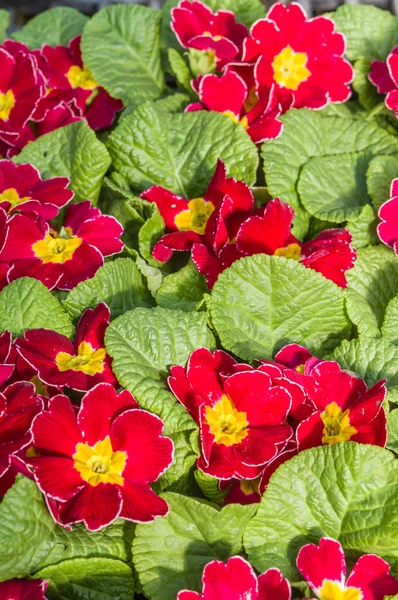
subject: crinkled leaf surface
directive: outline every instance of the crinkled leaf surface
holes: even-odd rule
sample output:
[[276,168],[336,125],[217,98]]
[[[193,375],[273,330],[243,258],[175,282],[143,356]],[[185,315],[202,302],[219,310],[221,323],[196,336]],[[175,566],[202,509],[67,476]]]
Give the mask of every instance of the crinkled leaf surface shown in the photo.
[[133,526],[125,521],[120,521],[96,533],[88,532],[84,526],[78,525],[70,532],[55,524],[47,509],[43,496],[34,482],[21,476],[14,485],[6,494],[0,506],[0,582],[14,577],[23,578],[35,573],[46,566],[58,564],[62,561],[79,557],[105,557],[119,559],[125,562],[132,560],[130,550]]
[[[349,116],[324,116],[322,113],[305,109],[290,111],[282,117],[284,124],[284,132],[280,138],[264,143],[262,150],[266,180],[269,191],[273,197],[278,197],[290,204],[296,210],[295,233],[299,238],[304,237],[308,229],[309,218],[300,201],[300,195],[303,190],[310,196],[306,199],[311,205],[324,202],[319,196],[319,187],[316,198],[311,196],[311,189],[301,182],[298,190],[297,188],[302,171],[312,159],[315,173],[321,177],[322,185],[321,196],[325,195],[339,207],[339,195],[349,193],[356,175],[343,173],[344,180],[340,181],[342,174],[342,163],[339,159],[339,155],[366,151],[372,157],[378,153],[389,154],[398,151],[398,140],[387,133],[375,123]],[[333,168],[322,168],[326,160],[313,161],[317,157],[325,157],[339,168],[335,178]],[[366,202],[362,191],[355,199],[355,205],[358,210]],[[323,218],[329,219],[325,205]]]
[[240,124],[234,124],[231,119],[219,113],[202,111],[179,114],[167,114],[153,104],[148,104],[142,106],[123,120],[109,138],[108,147],[113,163],[113,167],[125,177],[135,192],[140,192],[154,185],[160,185],[188,198],[197,197],[204,193],[215,169],[219,157],[225,162],[228,175],[244,181],[250,185],[254,184],[258,160],[257,149]]
[[221,274],[213,289],[210,302],[210,314],[212,323],[224,347],[235,354],[246,360],[271,358],[278,349],[289,343],[298,343],[321,355],[333,348],[350,333],[350,324],[345,311],[343,290],[319,274],[295,261],[279,257],[260,255],[240,259]]
[[370,204],[366,204],[362,209],[359,215],[354,219],[347,222],[346,227],[352,235],[351,245],[356,249],[372,245],[378,244],[380,241],[377,235],[377,218],[374,209]]
[[203,294],[208,291],[204,276],[200,274],[192,261],[189,261],[187,265],[175,273],[166,276],[156,294],[156,300],[157,304],[165,308],[174,309],[179,309],[187,312],[194,310],[198,302],[203,298]]
[[247,527],[244,536],[244,544],[251,563],[260,573],[271,567],[282,569],[284,576],[296,581],[300,578],[295,563],[299,549],[308,542],[317,543],[322,536],[339,539],[349,560],[354,559],[363,553],[375,553],[392,563],[396,574],[398,563],[398,504],[396,500],[398,489],[398,463],[388,451],[375,446],[347,442],[307,450],[280,466],[272,477],[256,514]]
[[134,565],[145,594],[153,600],[169,600],[176,597],[178,591],[185,589],[201,589],[201,578],[204,565],[215,559],[225,561],[231,556],[242,552],[242,535],[246,525],[257,509],[257,505],[242,506],[238,505],[229,505],[220,511],[201,500],[166,492],[163,496],[169,506],[168,515],[149,524],[138,525],[133,545]]
[[349,5],[345,5],[339,7],[335,12],[330,15],[335,23],[336,30],[346,35],[347,45],[346,56],[350,61],[362,58],[385,60],[390,51],[398,42],[398,19],[388,11],[371,6]]
[[367,110],[371,111],[383,101],[383,96],[377,93],[377,88],[370,81],[368,77],[371,66],[371,59],[361,58],[356,60],[354,65],[355,77],[353,84],[353,88],[357,93],[360,104]]
[[387,447],[391,450],[398,454],[398,410],[394,409],[388,413],[387,417],[388,437]]
[[350,270],[346,273],[349,289],[354,289],[366,300],[376,318],[379,328],[382,324],[387,306],[390,301],[398,292],[398,262],[395,253],[390,249],[383,245],[360,248],[357,252],[357,258],[354,268]]
[[96,81],[108,91],[113,97],[121,99],[125,105],[131,104],[138,107],[144,101],[158,98],[166,88],[160,58],[160,32],[161,12],[145,6],[120,4],[104,8],[91,18],[85,29],[82,40],[82,50],[85,63],[92,72]]
[[214,347],[214,339],[207,325],[207,313],[185,313],[181,311],[172,311],[158,307],[152,310],[140,308],[126,313],[115,320],[107,329],[105,339],[107,351],[113,359],[112,368],[121,385],[130,390],[142,408],[158,414],[166,424],[164,434],[196,428],[194,423],[184,408],[168,389],[167,382],[170,367],[177,364],[184,365],[193,350],[199,347]]
[[134,578],[130,567],[121,561],[104,558],[77,558],[64,561],[59,564],[44,568],[36,574],[36,578],[47,580],[49,584],[45,594],[48,600],[131,600],[134,596]]
[[128,311],[138,307],[150,307],[154,305],[153,299],[147,288],[144,278],[133,260],[129,258],[119,258],[111,262],[106,263],[97,272],[93,278],[80,283],[69,293],[63,305],[72,318],[76,320],[87,307],[95,308],[100,302],[104,302],[109,306],[113,318],[119,316]]
[[188,495],[196,495],[197,489],[195,481],[195,472],[196,474],[195,466],[196,460],[199,454],[198,449],[198,434],[197,430],[188,430],[175,433],[169,435],[174,444],[174,455],[172,464],[153,486],[156,492],[159,493],[166,490]]
[[346,306],[348,315],[353,324],[357,327],[359,336],[380,337],[380,331],[376,316],[366,298],[353,288],[346,289]]
[[10,18],[10,14],[7,10],[1,9],[0,12],[0,42],[2,43],[7,37],[7,30],[9,26]]
[[343,341],[341,345],[327,358],[338,362],[342,368],[357,373],[370,386],[382,379],[387,379],[387,387],[390,392],[390,400],[398,401],[398,374],[397,370],[398,352],[398,347],[383,339],[374,339],[367,337],[361,337],[351,341]]
[[383,324],[381,329],[383,338],[388,341],[394,344],[398,345],[398,294],[388,303],[385,313]]
[[62,45],[65,46],[75,37],[81,34],[88,20],[87,17],[75,9],[67,6],[59,6],[46,11],[42,12],[30,20],[21,30],[14,33],[12,37],[16,40],[24,43],[31,49],[39,49],[45,44],[52,46]]
[[97,138],[93,130],[85,123],[81,121],[66,126],[42,136],[35,141],[28,144],[14,160],[18,164],[29,162],[37,168],[44,179],[58,176],[69,177],[71,181],[70,187],[75,193],[74,201],[90,200],[95,204],[99,195],[102,180],[111,162],[107,149]]
[[390,192],[392,180],[398,177],[398,156],[376,156],[371,160],[367,174],[367,186],[368,192],[372,200],[372,204],[376,210],[391,197]]
[[74,329],[70,318],[57,299],[47,288],[43,283],[38,280],[27,277],[23,277],[12,282],[0,292],[0,332],[8,330],[15,336],[23,335],[25,331],[38,328],[45,328],[53,330],[68,337],[72,336]]

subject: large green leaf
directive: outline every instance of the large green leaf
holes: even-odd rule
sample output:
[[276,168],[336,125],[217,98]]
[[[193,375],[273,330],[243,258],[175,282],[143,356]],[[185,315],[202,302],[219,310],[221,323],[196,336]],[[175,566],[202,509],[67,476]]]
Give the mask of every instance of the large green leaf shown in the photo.
[[371,82],[368,77],[371,66],[371,59],[362,58],[355,61],[354,67],[355,73],[355,78],[353,84],[353,89],[357,92],[359,101],[360,103],[366,110],[371,111],[383,101],[383,96],[377,93],[377,88]]
[[[352,187],[352,183],[355,179],[355,160],[351,167],[351,173],[344,173],[344,164],[338,157],[348,153],[365,152],[371,157],[380,153],[391,154],[398,151],[398,139],[388,134],[374,122],[348,116],[332,116],[327,111],[325,114],[305,109],[290,111],[282,117],[284,124],[284,132],[280,138],[264,143],[262,151],[266,180],[269,192],[274,197],[278,197],[290,204],[296,211],[295,232],[298,237],[304,237],[308,229],[309,217],[301,204],[299,195],[303,192],[310,206],[323,201],[319,196],[319,186],[322,185],[321,198],[326,194],[329,202],[337,203],[337,208],[341,208],[339,198],[342,192],[342,182],[345,186],[344,198]],[[311,179],[317,186],[318,198],[311,198],[312,189],[301,182],[298,191],[299,177],[312,158],[314,174]],[[355,196],[355,204],[357,208],[364,204],[363,192]],[[313,161],[318,157],[326,157],[328,159]],[[336,174],[330,164],[338,167]],[[327,206],[324,206],[324,212],[327,218]],[[308,166],[309,174],[312,166]],[[344,182],[340,181],[343,176]]]
[[383,322],[381,330],[383,338],[388,341],[398,346],[398,294],[391,299],[386,308]]
[[129,258],[119,258],[111,262],[106,263],[97,272],[93,278],[80,283],[69,293],[63,305],[73,319],[77,319],[87,307],[93,308],[101,302],[105,302],[110,308],[112,317],[117,317],[129,310],[139,307],[150,307],[154,305],[153,299],[146,286],[144,278],[133,260]]
[[59,176],[69,177],[71,181],[70,187],[75,193],[74,201],[90,200],[95,204],[99,195],[102,180],[111,162],[107,149],[97,138],[93,130],[82,121],[71,124],[42,136],[35,141],[28,144],[14,160],[18,164],[30,162],[38,169],[44,179]]
[[49,582],[46,594],[47,600],[131,600],[134,596],[134,579],[133,574],[129,566],[119,560],[114,560],[107,558],[75,558],[77,559],[66,560],[56,565],[47,567],[38,572],[35,577]]
[[0,12],[0,43],[2,43],[7,37],[7,30],[9,26],[10,18],[10,14],[7,10],[1,9]]
[[380,337],[380,331],[376,316],[365,296],[361,295],[355,288],[348,288],[346,291],[346,306],[348,315],[353,324],[357,327],[358,333],[361,336],[376,337]]
[[33,574],[44,567],[72,558],[99,557],[115,558],[127,562],[131,560],[131,543],[133,526],[125,521],[118,521],[113,525],[95,533],[89,532],[83,525],[74,525],[72,533],[57,525],[51,517],[41,493],[34,482],[27,478],[20,477],[14,485],[6,494],[0,506],[0,582],[14,577],[23,578]]
[[390,51],[398,42],[398,19],[392,15],[389,11],[379,9],[373,6],[345,5],[339,7],[335,12],[330,15],[335,23],[337,32],[338,31],[346,35],[347,45],[346,55],[350,61],[362,58],[366,58],[372,60],[376,59],[385,60]]
[[195,428],[194,424],[187,412],[168,389],[167,378],[170,367],[177,364],[184,365],[193,350],[203,346],[212,348],[215,340],[207,327],[207,313],[187,313],[160,308],[150,309],[137,308],[124,314],[113,322],[107,329],[105,339],[107,351],[113,359],[112,368],[121,385],[130,390],[142,407],[159,415],[165,422],[165,434]]
[[398,401],[398,373],[397,369],[398,357],[398,347],[382,339],[373,339],[369,337],[362,337],[351,341],[345,341],[327,358],[336,361],[340,364],[342,368],[357,373],[370,386],[382,379],[387,379],[387,387],[390,393],[389,398],[393,401]]
[[355,248],[361,248],[370,245],[378,244],[380,241],[377,235],[377,220],[374,209],[370,204],[366,204],[362,209],[358,217],[348,221],[345,228],[348,229],[352,236],[352,240],[351,245]]
[[72,336],[74,328],[69,317],[55,296],[40,281],[27,277],[23,277],[12,282],[0,292],[0,332],[8,330],[12,332],[14,336],[22,336],[28,329],[45,328],[53,330],[68,337]]
[[387,416],[388,440],[387,447],[392,450],[398,455],[398,410],[395,409],[389,412]]
[[393,564],[395,571],[398,564],[398,504],[396,500],[398,489],[398,463],[390,452],[378,447],[347,442],[307,450],[282,465],[272,477],[255,516],[246,529],[243,541],[251,563],[260,573],[271,567],[280,568],[285,576],[296,582],[299,576],[295,563],[298,551],[305,544],[310,542],[317,543],[322,536],[340,540],[349,559],[354,559],[363,553],[375,553]]
[[390,249],[383,245],[360,248],[357,252],[357,258],[354,268],[348,271],[346,275],[349,288],[354,290],[359,293],[368,304],[377,321],[379,328],[382,324],[387,306],[390,301],[398,292],[398,262],[394,252]]
[[81,34],[88,19],[87,17],[75,9],[67,6],[60,6],[38,14],[33,18],[19,31],[13,34],[13,38],[18,41],[25,43],[31,49],[39,49],[45,44],[52,46],[62,45],[65,46],[75,37]]
[[377,211],[382,204],[390,198],[390,190],[393,179],[398,178],[398,156],[377,156],[371,160],[367,174],[367,184],[368,192],[372,200],[372,204]]
[[192,311],[208,290],[204,276],[200,274],[192,261],[189,261],[187,265],[175,273],[170,274],[166,276],[156,294],[156,300],[157,304],[165,308],[178,309],[185,311]]
[[188,198],[197,197],[204,193],[214,171],[219,157],[225,162],[228,175],[244,181],[250,185],[254,184],[258,158],[257,149],[246,133],[241,125],[233,123],[231,119],[219,113],[202,111],[179,114],[168,114],[149,103],[142,106],[123,120],[109,138],[107,145],[113,161],[113,167],[125,177],[135,192],[140,192],[154,185],[160,185]]
[[121,4],[107,7],[97,13],[86,26],[82,39],[82,47],[84,62],[92,72],[97,82],[102,86],[113,96],[120,99],[127,105],[131,104],[137,106],[147,100],[156,99],[161,95],[165,88],[164,76],[161,68],[160,51],[160,27],[161,15],[160,11],[138,5],[124,5]]
[[334,347],[350,333],[350,324],[345,312],[343,290],[320,274],[292,260],[274,256],[256,255],[239,260],[221,274],[213,289],[210,302],[210,314],[212,323],[224,347],[245,360],[272,358],[273,354],[284,345],[295,342],[306,346],[313,352],[323,354]]
[[229,505],[220,511],[197,499],[166,492],[163,496],[169,506],[169,512],[167,516],[150,524],[138,525],[133,545],[133,555],[134,565],[146,596],[154,600],[172,600],[181,589],[201,589],[201,579],[203,568],[207,563],[215,559],[224,560],[242,551],[242,535],[246,525],[257,509],[256,505],[245,506]]
[[195,475],[197,471],[196,466],[196,460],[200,453],[198,447],[198,430],[188,430],[175,433],[169,435],[174,444],[174,450],[173,461],[171,465],[163,475],[152,485],[157,493],[164,491],[171,491],[188,495],[195,495],[196,488]]

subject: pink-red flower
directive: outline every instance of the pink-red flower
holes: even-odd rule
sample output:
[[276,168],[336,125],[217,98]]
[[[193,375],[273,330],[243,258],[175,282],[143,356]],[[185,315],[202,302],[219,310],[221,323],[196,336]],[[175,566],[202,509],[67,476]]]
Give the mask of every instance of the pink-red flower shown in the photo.
[[395,252],[398,256],[398,179],[394,179],[391,185],[390,199],[381,206],[379,210],[379,216],[382,222],[379,224],[377,229],[380,240],[385,244],[394,249]]
[[123,245],[120,239],[124,229],[115,218],[108,215],[102,215],[98,208],[91,207],[89,200],[67,207],[63,227],[57,232],[42,218],[33,219],[21,214],[13,214],[6,224],[6,239],[0,254],[0,263],[11,265],[6,275],[9,282],[23,276],[29,276],[40,280],[50,289],[56,288],[69,291],[80,282],[92,277],[104,262],[104,257],[121,252]]
[[186,110],[190,111],[206,109],[220,112],[228,116],[236,123],[241,123],[255,144],[271,139],[277,138],[282,132],[282,122],[278,120],[281,110],[276,98],[275,85],[257,96],[255,85],[248,84],[241,75],[228,68],[221,78],[214,74],[202,75],[194,82],[194,86],[199,96],[200,103],[194,103],[188,106]]
[[41,110],[46,114],[63,101],[66,106],[74,106],[78,115],[84,116],[89,125],[95,130],[109,127],[113,123],[116,113],[122,110],[123,106],[121,101],[113,98],[96,82],[90,70],[83,64],[80,46],[81,36],[77,36],[69,43],[68,47],[62,46],[53,47],[46,45],[41,49],[42,60],[40,64],[47,82],[47,86],[50,90],[42,102]]
[[14,212],[33,212],[41,215],[44,219],[48,220],[57,216],[59,209],[66,205],[73,197],[73,192],[67,188],[70,182],[69,178],[61,177],[53,178],[43,181],[39,173],[36,168],[29,164],[16,165],[12,161],[6,160],[0,160],[0,207],[9,213]]
[[285,422],[292,404],[292,398],[287,388],[273,382],[269,374],[246,365],[237,366],[234,360],[225,352],[219,351],[212,353],[203,347],[191,353],[186,371],[182,366],[172,366],[169,385],[174,394],[200,426],[201,456],[198,460],[197,465],[203,472],[220,479],[249,479],[257,477],[261,472],[263,466],[274,458],[284,447],[293,434],[292,428]]
[[350,63],[343,58],[345,51],[345,40],[343,35],[336,32],[333,21],[325,17],[307,19],[305,11],[298,3],[293,3],[288,6],[278,2],[269,11],[266,18],[258,20],[251,28],[250,35],[244,40],[243,61],[255,63],[256,78],[261,88],[269,88],[275,84],[277,93],[284,110],[294,107],[322,108],[330,102],[345,102],[351,95],[350,84],[355,76]]
[[204,569],[202,579],[202,593],[184,590],[178,593],[176,600],[291,600],[291,594],[290,584],[282,575],[278,569],[270,569],[258,577],[249,563],[240,556],[234,556],[225,563],[215,560],[207,564]]
[[396,46],[388,56],[386,62],[380,61],[372,61],[371,68],[369,75],[369,79],[377,88],[378,94],[386,94],[385,104],[390,110],[394,111],[398,117],[398,46]]
[[90,389],[100,382],[113,384],[117,383],[111,368],[111,360],[104,347],[104,336],[110,320],[110,310],[104,303],[100,303],[94,310],[89,308],[85,310],[77,326],[75,338],[73,343],[66,337],[56,332],[45,329],[36,329],[27,331],[23,337],[15,340],[15,347],[20,355],[37,374],[39,379],[48,386],[65,386],[80,391],[85,391]]
[[18,472],[23,472],[24,466],[17,455],[22,450],[31,444],[32,438],[30,430],[34,418],[43,408],[43,399],[35,394],[35,389],[33,383],[20,382],[9,385],[0,395],[0,495],[4,494],[13,483]]
[[197,1],[181,0],[177,7],[173,8],[171,12],[172,16],[171,26],[180,44],[185,48],[189,48],[191,67],[195,75],[212,72],[223,67],[227,63],[240,58],[243,40],[248,36],[247,28],[242,24],[236,22],[235,16],[231,11],[219,10],[214,13],[211,9],[201,2]]
[[11,332],[7,331],[0,335],[0,387],[10,378],[13,373],[14,369],[14,362],[10,357],[11,350],[12,338]]
[[321,538],[318,546],[309,544],[300,549],[297,559],[297,566],[302,575],[309,585],[316,598],[324,599],[359,600],[382,600],[388,596],[398,594],[398,580],[390,572],[390,568],[387,562],[373,554],[362,555],[352,569],[348,579],[346,579],[346,564],[343,550],[339,542],[329,538]]
[[77,415],[69,399],[65,396],[59,395],[50,400],[48,409],[37,416],[32,424],[33,444],[39,456],[29,459],[29,464],[33,467],[35,480],[45,495],[54,518],[64,527],[82,521],[90,531],[97,530],[109,524],[118,517],[136,522],[150,522],[157,516],[164,516],[168,510],[166,502],[155,494],[149,486],[172,464],[173,444],[170,439],[162,436],[163,422],[157,416],[140,409],[131,394],[126,389],[118,394],[112,385],[101,383],[85,394]]
[[45,592],[48,585],[46,581],[38,580],[16,580],[10,580],[0,583],[0,598],[3,600],[46,600]]

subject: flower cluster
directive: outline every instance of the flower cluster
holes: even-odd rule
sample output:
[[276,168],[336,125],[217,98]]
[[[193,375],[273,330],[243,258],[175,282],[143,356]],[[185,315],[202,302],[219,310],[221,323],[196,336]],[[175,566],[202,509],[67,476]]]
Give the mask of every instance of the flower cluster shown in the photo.
[[203,348],[195,350],[190,356],[187,367],[175,366],[170,370],[169,385],[174,394],[200,427],[201,455],[197,462],[198,468],[208,475],[223,480],[238,479],[222,484],[222,490],[232,485],[225,502],[249,503],[258,501],[272,474],[278,466],[302,450],[351,440],[384,447],[387,439],[386,416],[382,404],[386,396],[385,380],[380,381],[368,389],[363,380],[341,368],[336,362],[316,359],[302,346],[289,345],[276,354],[275,361],[264,361],[256,368],[239,363],[224,351],[217,350],[213,353]]
[[159,186],[154,186],[142,193],[142,197],[156,204],[165,223],[166,233],[155,246],[153,250],[154,257],[161,261],[169,261],[174,251],[191,251],[191,256],[199,271],[205,275],[209,287],[212,288],[220,273],[241,257],[261,253],[299,260],[305,266],[315,270],[342,287],[347,287],[345,272],[354,266],[356,253],[350,244],[352,235],[344,228],[325,229],[314,239],[302,244],[291,232],[294,215],[294,209],[279,199],[273,199],[265,206],[255,208],[253,195],[249,187],[242,182],[227,177],[224,163],[219,159],[216,170],[206,192],[203,197],[187,200]]
[[[320,538],[319,545],[309,544],[302,547],[297,558],[297,567],[314,595],[322,600],[381,600],[388,595],[396,594],[398,589],[398,580],[390,574],[390,567],[385,561],[373,554],[364,555],[356,562],[348,578],[346,578],[346,563],[342,546],[338,541],[328,538]],[[202,578],[202,593],[184,590],[178,593],[177,600],[228,600],[232,599],[241,600],[249,598],[253,600],[292,600],[292,594],[290,584],[278,569],[272,568],[257,577],[251,565],[241,557],[235,555],[225,563],[215,560],[205,566]]]
[[24,276],[39,279],[50,289],[70,290],[80,282],[92,277],[104,261],[104,257],[121,252],[124,246],[120,239],[124,229],[116,219],[108,215],[104,215],[88,201],[69,205],[66,210],[62,225],[57,232],[49,220],[57,216],[59,212],[73,197],[73,192],[68,189],[69,179],[62,177],[54,178],[42,181],[38,172],[33,166],[28,164],[18,165],[4,159],[0,163],[0,289],[9,282]]
[[372,61],[369,75],[369,79],[376,87],[379,94],[386,95],[385,100],[386,107],[392,111],[398,116],[398,45],[392,49],[385,62],[377,60]]
[[332,20],[325,17],[308,19],[302,7],[294,2],[287,7],[280,3],[274,5],[265,18],[255,22],[249,32],[244,25],[237,23],[232,12],[220,10],[214,13],[199,1],[190,2],[183,0],[172,11],[172,27],[181,45],[187,48],[191,69],[196,79],[192,81],[193,90],[198,94],[199,102],[190,104],[187,110],[216,110],[241,123],[255,143],[278,137],[282,130],[282,124],[278,119],[280,114],[291,108],[306,108],[319,109],[331,102],[345,102],[351,95],[350,84],[354,77],[352,66],[344,59],[345,47],[345,37],[336,31]]
[[52,47],[45,45],[39,50],[30,51],[25,44],[7,39],[0,48],[0,70],[2,74],[0,80],[0,152],[2,156],[10,157],[18,153],[26,144],[40,136],[70,123],[83,119],[94,129],[101,129],[111,126],[116,114],[123,108],[122,102],[113,98],[102,88],[98,85],[88,68],[83,64],[80,47],[80,35],[72,40],[67,47],[62,46]]

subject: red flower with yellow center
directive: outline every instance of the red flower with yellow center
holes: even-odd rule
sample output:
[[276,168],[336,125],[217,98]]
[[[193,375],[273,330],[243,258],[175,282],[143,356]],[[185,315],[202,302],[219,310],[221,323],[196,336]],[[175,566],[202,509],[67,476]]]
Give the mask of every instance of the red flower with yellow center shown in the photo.
[[346,577],[346,564],[343,550],[341,545],[338,541],[328,538],[321,538],[318,547],[314,544],[308,544],[301,548],[297,558],[297,567],[310,587],[313,594],[321,600],[382,600],[388,596],[398,594],[398,580],[390,572],[390,568],[387,562],[375,555],[371,554],[361,556],[354,566],[347,580]]
[[72,389],[83,391],[90,389],[100,382],[117,384],[111,368],[111,358],[107,355],[104,345],[104,336],[110,320],[110,310],[104,303],[100,303],[94,310],[86,309],[77,325],[74,343],[64,336],[53,331],[42,329],[31,330],[26,332],[23,338],[18,338],[15,342],[15,347],[19,354],[37,374],[40,380],[45,384],[51,386],[67,386]]
[[219,10],[214,13],[208,6],[196,0],[192,1],[182,0],[171,12],[172,17],[171,26],[179,42],[184,48],[188,48],[191,68],[195,76],[207,73],[214,72],[217,68],[221,70],[225,64],[239,58],[241,54],[243,41],[248,35],[247,27],[240,23],[236,23],[236,17],[231,11]]
[[34,421],[32,428],[34,446],[39,455],[28,460],[33,469],[36,482],[46,496],[54,518],[64,527],[82,521],[90,531],[94,531],[106,526],[118,517],[136,522],[150,522],[157,516],[164,516],[168,510],[166,502],[155,494],[149,486],[171,465],[173,454],[173,444],[170,439],[162,436],[163,422],[156,416],[140,409],[131,394],[126,389],[117,395],[113,386],[102,382],[84,395],[78,415],[67,397],[59,395],[50,400],[48,410],[41,413]]
[[92,277],[104,261],[104,257],[121,252],[123,245],[120,239],[124,229],[114,217],[100,214],[99,209],[91,207],[90,201],[68,206],[65,214],[64,225],[59,232],[54,231],[43,219],[32,220],[26,216],[18,214],[12,216],[7,223],[6,240],[0,255],[0,261],[11,265],[7,274],[8,282],[23,276],[29,276],[40,280],[50,289],[54,288],[70,290],[80,282]]
[[172,367],[169,385],[175,395],[200,426],[201,448],[202,452],[197,464],[200,469],[211,476],[221,479],[242,478],[253,478],[259,475],[262,466],[274,458],[292,436],[292,428],[285,422],[292,403],[291,393],[282,385],[273,385],[272,379],[268,374],[245,365],[237,367],[235,361],[224,352],[217,351],[213,354],[202,347],[192,353],[186,370],[181,367]]
[[43,181],[39,173],[36,168],[29,164],[17,165],[8,160],[0,160],[0,207],[9,213],[16,212],[34,212],[40,215],[46,220],[51,219],[57,216],[59,209],[66,205],[73,197],[73,192],[67,188],[70,182],[69,178],[57,177]]
[[0,583],[0,596],[2,600],[46,600],[45,592],[48,585],[46,581],[38,580],[19,580],[15,579],[6,581]]
[[258,577],[249,563],[240,556],[234,556],[225,563],[215,560],[207,564],[204,569],[202,579],[202,593],[185,590],[179,592],[176,600],[291,600],[291,591],[289,582],[284,578],[278,569],[270,569]]
[[318,17],[308,20],[302,7],[295,2],[286,7],[281,3],[277,3],[270,10],[266,18],[256,21],[252,27],[249,36],[244,42],[243,58],[245,62],[256,63],[255,69],[257,82],[260,89],[268,89],[273,85],[277,86],[278,97],[284,110],[293,107],[321,108],[331,102],[343,102],[349,99],[351,92],[349,84],[353,81],[354,73],[352,67],[344,58],[345,46],[344,36],[334,31],[334,21],[325,17]]

